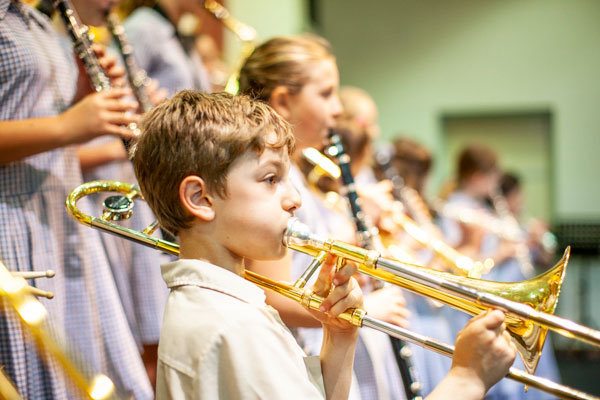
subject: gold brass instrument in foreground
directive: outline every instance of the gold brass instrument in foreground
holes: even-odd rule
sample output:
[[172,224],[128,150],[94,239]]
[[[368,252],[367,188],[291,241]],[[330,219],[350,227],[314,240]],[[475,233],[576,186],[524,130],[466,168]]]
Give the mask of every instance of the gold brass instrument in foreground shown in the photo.
[[23,400],[12,381],[4,372],[0,367],[0,399],[15,400]]
[[[0,261],[0,298],[4,299],[15,311],[24,326],[34,339],[39,349],[48,353],[63,368],[66,378],[70,380],[85,398],[97,400],[115,398],[114,386],[111,380],[106,376],[101,374],[91,377],[81,371],[75,362],[73,357],[69,356],[61,345],[53,338],[49,328],[48,314],[44,306],[35,298],[25,280],[22,276],[14,276]],[[14,397],[16,390],[7,379],[0,379],[0,398],[17,399],[21,397]]]
[[[529,281],[508,284],[482,281],[429,270],[424,268],[400,263],[379,257],[377,252],[363,249],[342,242],[322,239],[308,232],[303,225],[293,218],[284,237],[285,244],[292,249],[315,255],[321,263],[327,253],[358,263],[360,271],[371,276],[388,281],[472,314],[477,314],[489,308],[497,308],[507,313],[507,326],[513,338],[525,348],[532,344],[531,351],[538,353],[526,358],[537,362],[548,327],[566,336],[582,339],[595,345],[600,345],[600,333],[548,313],[554,311],[564,274],[564,268],[568,259],[569,250],[553,270]],[[74,218],[84,224],[175,255],[179,253],[178,245],[150,236],[157,224],[152,225],[143,232],[134,231],[111,221],[127,218],[131,213],[134,199],[142,197],[140,189],[134,185],[112,181],[97,181],[83,184],[72,191],[66,201],[67,212]],[[367,326],[447,356],[453,356],[453,346],[369,317],[364,310],[349,309],[338,317],[358,326]],[[245,278],[263,288],[272,290],[296,301],[308,308],[317,310],[323,299],[303,289],[302,280],[306,280],[306,274],[294,285],[274,281],[249,271],[245,271]],[[599,398],[566,386],[511,368],[507,376],[526,385],[539,389],[565,399],[595,399]],[[77,208],[77,201],[85,195],[102,191],[121,193],[125,196],[111,196],[105,202],[105,211],[102,219],[85,214]],[[320,262],[312,262],[311,269],[317,268]],[[514,297],[523,304],[500,296]]]

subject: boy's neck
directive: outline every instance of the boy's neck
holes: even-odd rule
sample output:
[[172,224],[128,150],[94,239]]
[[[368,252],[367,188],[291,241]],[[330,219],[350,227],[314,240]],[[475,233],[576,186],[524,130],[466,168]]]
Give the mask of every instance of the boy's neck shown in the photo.
[[203,237],[203,235],[198,234],[192,230],[180,232],[179,239],[180,253],[178,258],[185,259],[194,259],[207,262],[230,271],[243,277],[245,268],[244,259],[231,253],[228,249],[215,242],[214,239]]

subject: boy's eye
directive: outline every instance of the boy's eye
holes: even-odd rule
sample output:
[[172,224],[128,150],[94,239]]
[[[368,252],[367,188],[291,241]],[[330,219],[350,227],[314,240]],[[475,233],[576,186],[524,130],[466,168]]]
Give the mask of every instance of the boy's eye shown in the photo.
[[269,175],[263,180],[267,183],[270,184],[274,184],[278,183],[280,179],[279,178],[277,175]]

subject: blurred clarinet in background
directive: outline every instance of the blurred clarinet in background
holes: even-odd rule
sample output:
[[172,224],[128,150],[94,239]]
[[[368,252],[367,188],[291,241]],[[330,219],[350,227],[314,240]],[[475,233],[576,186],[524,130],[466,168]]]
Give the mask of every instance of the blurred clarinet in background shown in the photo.
[[127,40],[124,28],[119,18],[116,14],[112,13],[107,16],[107,26],[113,37],[116,45],[123,59],[129,84],[140,107],[143,113],[149,111],[153,106],[147,90],[150,80],[146,72],[138,66],[134,58],[132,47]]
[[[344,193],[348,200],[357,230],[357,235],[360,247],[368,249],[376,249],[375,240],[378,236],[375,228],[370,228],[360,205],[358,195],[356,191],[354,179],[350,167],[350,156],[345,153],[340,137],[334,130],[331,130],[329,136],[330,146],[327,150],[328,154],[336,158],[341,171],[341,175]],[[411,358],[413,353],[407,343],[396,338],[390,337],[391,342],[394,354],[402,379],[407,399],[412,400],[421,399],[421,385],[415,377],[415,373]]]

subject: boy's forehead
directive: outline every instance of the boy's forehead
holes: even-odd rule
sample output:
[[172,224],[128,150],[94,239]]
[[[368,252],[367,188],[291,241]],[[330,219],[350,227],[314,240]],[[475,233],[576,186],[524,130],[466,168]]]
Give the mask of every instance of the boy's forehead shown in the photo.
[[264,149],[260,154],[256,153],[260,164],[273,163],[287,165],[290,163],[289,154],[288,156],[287,145],[279,148],[275,148],[267,145]]
[[276,163],[289,164],[289,150],[287,145],[274,147],[273,144],[277,143],[280,139],[279,134],[274,131],[271,131],[266,134],[265,139],[265,147],[260,154],[255,152],[258,158],[260,164],[267,163]]
[[280,147],[274,147],[266,145],[261,152],[251,149],[246,150],[246,152],[235,160],[233,164],[240,166],[244,164],[250,167],[253,165],[259,167],[260,167],[272,164],[285,167],[289,166],[290,160],[287,149],[287,146]]

